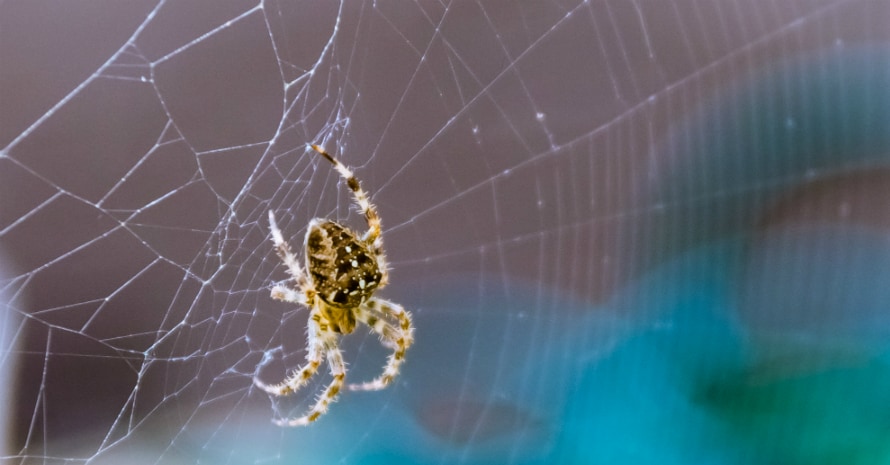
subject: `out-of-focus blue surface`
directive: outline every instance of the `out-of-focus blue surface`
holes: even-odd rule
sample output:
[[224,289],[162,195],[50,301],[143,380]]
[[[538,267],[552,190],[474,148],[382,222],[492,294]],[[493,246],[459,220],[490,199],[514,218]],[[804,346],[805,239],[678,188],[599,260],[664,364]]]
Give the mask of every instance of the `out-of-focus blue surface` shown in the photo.
[[[739,241],[731,241],[689,252],[688,256],[662,267],[647,282],[656,289],[677,284],[678,277],[704,273],[715,277],[698,290],[663,302],[652,292],[651,306],[665,312],[664,324],[636,333],[625,341],[608,359],[584,372],[578,392],[565,419],[565,433],[555,454],[559,459],[552,463],[717,464],[890,464],[890,354],[887,340],[880,346],[868,338],[855,354],[830,351],[835,345],[829,339],[821,352],[808,340],[797,353],[784,346],[781,354],[758,348],[734,319],[733,274],[728,272],[728,257],[738,256],[743,246]],[[869,269],[848,269],[848,277],[855,290],[856,275],[867,273]],[[881,293],[870,293],[880,302],[890,302],[890,292],[885,288]]]
[[[283,432],[288,452],[304,458],[291,463],[322,463],[345,458],[351,464],[420,464],[443,463],[492,464],[752,464],[881,465],[890,462],[890,351],[870,338],[852,355],[848,349],[832,357],[833,341],[815,353],[810,340],[797,353],[783,346],[781,354],[758,348],[735,314],[735,263],[745,247],[744,240],[728,240],[693,249],[647,274],[621,298],[649,310],[651,320],[633,330],[622,322],[595,316],[550,319],[538,314],[515,320],[535,295],[520,287],[479,296],[455,293],[441,299],[420,329],[415,360],[440,360],[440,366],[420,366],[415,362],[405,371],[410,384],[386,396],[383,414],[363,396],[349,395],[318,429]],[[882,302],[890,298],[886,291],[871,294]],[[332,441],[333,437],[352,438],[348,446]],[[463,311],[481,305],[490,306],[485,312]],[[447,427],[436,430],[436,413]],[[439,403],[449,406],[442,410],[425,408]],[[849,269],[851,280],[864,270]],[[691,287],[688,276],[702,277]]]

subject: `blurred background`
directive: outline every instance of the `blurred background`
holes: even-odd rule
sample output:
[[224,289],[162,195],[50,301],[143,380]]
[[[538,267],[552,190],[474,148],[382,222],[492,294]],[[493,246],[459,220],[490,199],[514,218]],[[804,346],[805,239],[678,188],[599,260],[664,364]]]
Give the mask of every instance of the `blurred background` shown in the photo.
[[[862,0],[372,2],[93,0],[74,2],[0,0],[0,406],[0,462],[20,464],[332,464],[890,464],[890,28],[890,3]],[[398,382],[383,392],[345,394],[321,420],[307,428],[278,428],[271,419],[301,415],[330,378],[323,373],[294,397],[272,398],[252,385],[253,376],[274,383],[304,360],[307,310],[270,299],[269,289],[288,275],[270,246],[267,212],[273,210],[286,238],[299,250],[311,218],[334,218],[360,230],[366,226],[335,170],[306,147],[316,142],[353,168],[382,215],[391,284],[377,295],[401,303],[415,315],[416,339]],[[374,336],[361,328],[342,340],[352,382],[377,376],[388,354]]]

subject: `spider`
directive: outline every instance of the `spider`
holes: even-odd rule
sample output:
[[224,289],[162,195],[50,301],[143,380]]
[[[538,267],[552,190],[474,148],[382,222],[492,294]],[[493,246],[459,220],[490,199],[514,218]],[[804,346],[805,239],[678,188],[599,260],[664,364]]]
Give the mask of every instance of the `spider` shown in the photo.
[[413,328],[410,315],[401,305],[372,296],[376,290],[383,288],[389,281],[381,234],[381,223],[375,208],[351,171],[319,146],[312,144],[311,148],[333,164],[352,192],[355,200],[368,225],[368,230],[362,235],[334,221],[316,218],[309,223],[305,239],[305,271],[277,226],[274,213],[269,211],[271,237],[277,254],[287,268],[296,286],[292,288],[280,282],[271,289],[271,298],[309,307],[306,363],[277,384],[266,384],[255,376],[253,381],[257,387],[274,396],[284,396],[295,393],[313,377],[325,357],[333,379],[305,415],[294,418],[275,419],[274,423],[280,426],[303,426],[317,420],[337,398],[344,384],[346,368],[339,345],[339,337],[353,332],[358,322],[363,323],[379,336],[383,345],[393,350],[381,375],[368,382],[346,385],[352,391],[374,391],[387,387],[398,374],[407,350],[413,342]]

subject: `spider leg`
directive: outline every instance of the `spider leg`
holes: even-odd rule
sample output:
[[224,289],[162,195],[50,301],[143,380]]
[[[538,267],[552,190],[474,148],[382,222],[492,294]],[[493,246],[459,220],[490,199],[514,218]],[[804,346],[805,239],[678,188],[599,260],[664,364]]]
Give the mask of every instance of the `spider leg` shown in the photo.
[[[293,278],[301,289],[308,289],[308,280],[296,256],[292,251],[289,245],[284,239],[280,229],[277,225],[273,211],[269,210],[268,216],[273,244],[278,255],[285,264]],[[276,297],[276,289],[283,291],[277,286],[273,291],[272,297],[277,298],[285,293],[279,292]]]
[[[402,306],[382,299],[371,298],[355,310],[356,319],[368,325],[373,331],[379,335],[385,345],[393,350],[381,375],[371,381],[347,386],[351,391],[370,391],[383,389],[389,385],[399,373],[401,365],[404,361],[406,351],[413,344],[413,326],[411,322],[410,315]],[[396,319],[398,323],[397,326],[385,320],[384,316]]]
[[303,292],[290,288],[282,284],[278,284],[273,287],[271,293],[271,297],[277,300],[309,306],[308,303],[305,291]]
[[315,421],[328,410],[329,405],[336,400],[342,388],[345,379],[346,369],[342,354],[337,344],[337,335],[326,325],[322,323],[320,337],[330,370],[333,379],[326,388],[318,397],[315,404],[305,415],[296,418],[278,419],[272,421],[279,426],[304,426]]
[[[278,396],[285,396],[294,393],[307,383],[317,371],[322,361],[325,347],[324,342],[324,336],[320,330],[319,325],[320,315],[318,311],[313,311],[310,315],[308,323],[308,338],[306,360],[306,364],[299,368],[291,372],[291,374],[278,384],[267,384],[261,381],[258,377],[254,376],[254,385],[267,393]],[[286,290],[297,293],[289,289]]]
[[347,185],[354,194],[355,200],[366,220],[369,228],[367,232],[363,235],[362,240],[371,245],[375,254],[380,254],[383,246],[381,235],[381,221],[374,205],[371,204],[366,193],[361,187],[359,182],[350,169],[326,152],[318,145],[312,143],[311,148],[320,154],[335,166],[342,178],[346,181]]
[[382,346],[395,351],[398,350],[398,345],[396,342],[400,337],[400,330],[392,322],[385,320],[386,317],[378,311],[374,311],[367,307],[363,307],[356,311],[357,318],[362,317],[361,321],[369,326],[370,330],[378,336]]

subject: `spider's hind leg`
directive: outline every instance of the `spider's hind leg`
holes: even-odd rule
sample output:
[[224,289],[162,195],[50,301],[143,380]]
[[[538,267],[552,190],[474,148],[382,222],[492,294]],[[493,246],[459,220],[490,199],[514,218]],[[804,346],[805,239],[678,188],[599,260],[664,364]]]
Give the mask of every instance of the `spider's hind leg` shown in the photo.
[[[404,361],[406,352],[413,342],[413,326],[411,322],[410,315],[402,306],[382,299],[371,298],[355,310],[356,319],[366,324],[381,338],[383,345],[393,350],[381,375],[368,382],[347,385],[351,391],[369,391],[385,389],[400,372],[400,368]],[[385,319],[385,317],[394,318],[398,323],[394,325]]]
[[324,352],[333,378],[327,387],[317,398],[315,403],[305,415],[295,418],[288,418],[273,420],[277,426],[304,426],[315,421],[325,413],[329,407],[338,397],[344,383],[346,374],[346,367],[340,350],[338,346],[337,335],[328,329],[322,328],[320,338],[323,342]]

